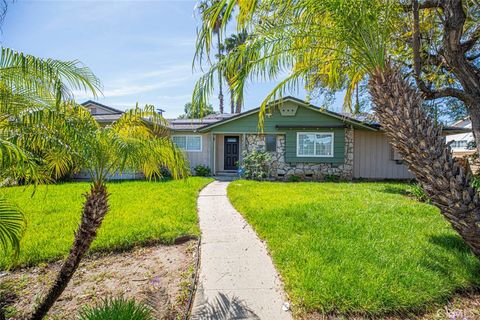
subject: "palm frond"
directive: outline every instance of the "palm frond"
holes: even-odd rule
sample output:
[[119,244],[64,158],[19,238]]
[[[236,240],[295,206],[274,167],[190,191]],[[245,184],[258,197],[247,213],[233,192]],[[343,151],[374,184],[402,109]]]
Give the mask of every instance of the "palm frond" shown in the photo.
[[7,202],[7,200],[0,195],[0,245],[6,253],[9,249],[12,249],[15,255],[18,255],[20,248],[20,240],[22,236],[25,226],[25,221],[23,213],[17,208],[11,204]]

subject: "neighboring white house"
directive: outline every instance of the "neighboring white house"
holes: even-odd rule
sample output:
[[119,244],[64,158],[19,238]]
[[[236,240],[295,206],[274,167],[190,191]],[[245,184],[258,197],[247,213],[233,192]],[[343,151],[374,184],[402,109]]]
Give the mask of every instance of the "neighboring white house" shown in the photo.
[[[474,139],[472,131],[463,133],[459,133],[446,136],[446,142],[451,143],[450,145],[454,154],[459,155],[463,155],[475,152],[470,148],[469,150],[468,146],[474,141]],[[456,127],[460,128],[471,129],[472,125],[470,119],[467,117],[452,124],[452,127]]]

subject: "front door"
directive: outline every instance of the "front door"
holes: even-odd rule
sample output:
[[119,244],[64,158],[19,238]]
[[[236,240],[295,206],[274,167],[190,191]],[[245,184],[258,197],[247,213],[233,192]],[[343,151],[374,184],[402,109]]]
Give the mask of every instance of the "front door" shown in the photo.
[[237,169],[237,165],[239,158],[239,137],[235,136],[225,136],[224,139],[224,170],[235,170]]

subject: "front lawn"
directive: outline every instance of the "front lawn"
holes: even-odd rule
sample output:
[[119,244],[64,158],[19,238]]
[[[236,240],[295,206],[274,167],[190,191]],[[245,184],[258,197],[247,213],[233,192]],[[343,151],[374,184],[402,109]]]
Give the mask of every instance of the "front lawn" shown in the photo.
[[427,310],[437,303],[444,303],[446,299],[459,290],[471,288],[480,284],[480,263],[470,252],[435,207],[411,199],[404,194],[409,185],[388,183],[282,183],[235,181],[229,185],[228,194],[233,204],[255,228],[260,237],[266,240],[276,266],[284,281],[287,292],[297,312],[304,315],[311,312],[373,315],[400,314]]
[[[197,224],[196,201],[198,193],[211,179],[194,177],[184,181],[175,181],[155,182],[143,181],[113,182],[108,184],[110,211],[107,215],[92,246],[92,250],[114,250],[128,248],[134,245],[150,242],[172,243],[179,236],[200,234]],[[27,228],[21,244],[21,254],[12,266],[32,265],[61,258],[66,255],[73,241],[74,233],[78,225],[84,198],[83,194],[89,190],[89,183],[66,183],[57,185],[39,186],[32,198],[32,189],[23,187],[1,188],[0,192],[11,202],[17,205],[24,211],[27,221]],[[10,256],[0,256],[0,268],[5,269],[11,262]]]

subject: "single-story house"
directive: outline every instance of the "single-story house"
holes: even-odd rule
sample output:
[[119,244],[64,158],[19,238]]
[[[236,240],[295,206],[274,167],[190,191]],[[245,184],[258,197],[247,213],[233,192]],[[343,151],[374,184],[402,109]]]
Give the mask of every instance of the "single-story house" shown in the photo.
[[446,135],[446,139],[447,143],[449,143],[455,157],[456,156],[461,157],[465,155],[470,155],[474,153],[476,149],[471,147],[471,144],[474,143],[474,138],[472,130],[471,132],[472,123],[468,117],[457,121],[452,124],[452,127],[463,128],[467,129],[469,131],[460,133]]
[[[316,107],[302,100],[292,97],[286,97],[273,103],[264,120],[264,127],[261,133],[258,128],[259,107],[239,114],[231,115],[227,114],[208,116],[202,119],[173,119],[169,121],[173,141],[184,150],[192,169],[198,165],[208,166],[214,175],[235,175],[244,154],[256,150],[262,150],[271,153],[271,176],[276,179],[283,180],[293,176],[298,176],[304,179],[321,180],[329,176],[335,176],[345,180],[358,179],[410,179],[414,177],[388,142],[379,124],[371,121],[361,121],[352,117]],[[95,109],[92,113],[100,122],[110,120],[121,115],[121,111],[90,101],[82,104],[90,110]],[[445,131],[456,132],[457,128],[449,127]]]

